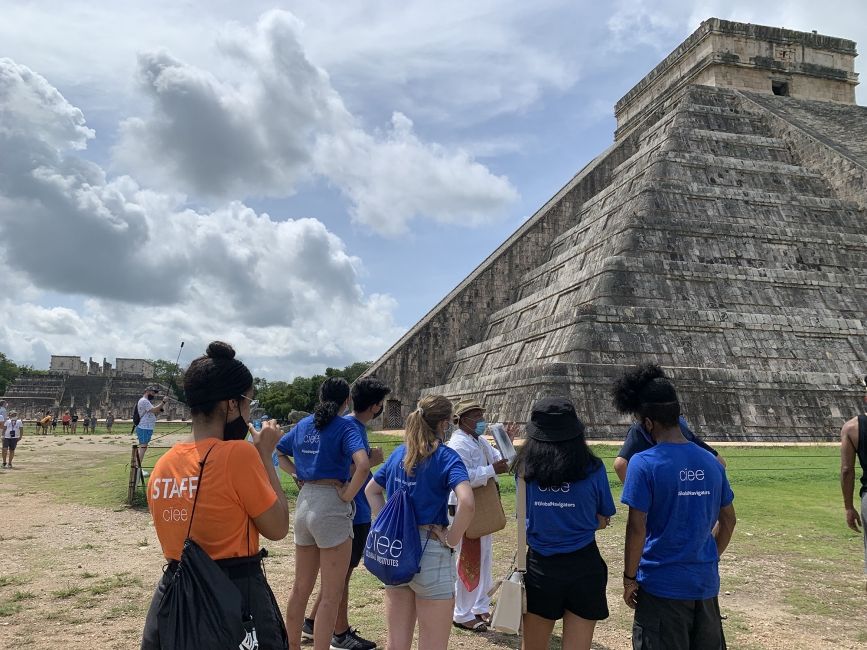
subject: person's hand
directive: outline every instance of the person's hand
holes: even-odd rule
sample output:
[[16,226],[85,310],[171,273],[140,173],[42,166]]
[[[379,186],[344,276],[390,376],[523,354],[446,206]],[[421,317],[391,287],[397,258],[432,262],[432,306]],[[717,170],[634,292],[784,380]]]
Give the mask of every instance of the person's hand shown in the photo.
[[857,511],[853,508],[846,508],[846,520],[847,526],[851,529],[856,532],[861,532],[858,526],[863,525],[863,523]]
[[626,605],[632,609],[636,608],[638,601],[638,582],[635,580],[629,580],[624,577],[624,591],[623,598]]
[[520,430],[520,425],[516,422],[510,422],[505,424],[505,430],[510,441],[514,441],[518,434]]
[[337,489],[338,495],[341,500],[347,503],[352,502],[354,499],[355,495],[349,496],[348,493],[349,483],[345,483],[341,488]]
[[254,445],[260,453],[264,452],[268,455],[272,454],[282,435],[282,432],[276,420],[274,419],[262,423],[261,430],[257,431],[252,423],[248,423],[248,429],[252,437],[252,441]]
[[384,459],[383,451],[381,447],[373,447],[370,452],[369,459],[371,467],[373,467],[382,463]]
[[492,464],[495,474],[504,474],[508,472],[509,462],[505,459],[501,459]]
[[596,515],[598,523],[598,530],[604,529],[610,525],[610,517],[598,514]]

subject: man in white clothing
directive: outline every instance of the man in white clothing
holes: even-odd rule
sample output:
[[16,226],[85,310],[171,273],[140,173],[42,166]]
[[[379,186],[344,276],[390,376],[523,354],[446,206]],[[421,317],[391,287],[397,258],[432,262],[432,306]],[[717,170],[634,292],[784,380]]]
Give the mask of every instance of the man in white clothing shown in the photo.
[[[483,436],[487,426],[484,417],[484,408],[473,399],[464,399],[457,403],[454,410],[456,428],[447,445],[458,453],[466,466],[472,488],[483,487],[490,480],[508,471],[508,464]],[[456,627],[478,632],[485,631],[490,620],[490,597],[486,594],[492,586],[492,534],[480,538],[480,560],[477,566],[470,553],[461,553],[464,542],[458,546],[459,562],[453,620]],[[455,494],[451,493],[449,499],[449,509],[452,513],[457,502]],[[461,570],[461,564],[465,562],[474,565]]]

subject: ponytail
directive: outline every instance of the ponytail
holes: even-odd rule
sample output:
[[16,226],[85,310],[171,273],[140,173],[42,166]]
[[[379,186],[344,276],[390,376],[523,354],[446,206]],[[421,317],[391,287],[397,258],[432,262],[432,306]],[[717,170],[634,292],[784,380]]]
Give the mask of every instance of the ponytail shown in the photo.
[[340,377],[333,377],[325,380],[320,387],[319,392],[319,402],[315,407],[313,415],[315,428],[320,431],[327,427],[339,413],[339,409],[349,396],[350,392],[350,388],[346,380]]
[[415,467],[432,455],[440,443],[436,428],[442,421],[450,419],[452,414],[452,404],[447,398],[441,395],[430,395],[422,398],[418,403],[418,408],[407,417],[405,434],[406,438],[406,452],[403,464],[407,474],[412,475]]

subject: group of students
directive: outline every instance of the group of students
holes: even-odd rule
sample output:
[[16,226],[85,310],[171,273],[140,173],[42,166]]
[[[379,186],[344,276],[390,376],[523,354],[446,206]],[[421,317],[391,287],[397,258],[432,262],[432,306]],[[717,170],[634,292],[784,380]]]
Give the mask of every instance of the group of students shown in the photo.
[[[487,625],[491,541],[473,544],[464,535],[474,516],[473,488],[510,469],[484,437],[483,409],[474,402],[453,403],[441,394],[424,396],[406,420],[405,441],[386,458],[368,443],[366,425],[381,413],[390,388],[375,378],[362,378],[351,387],[340,378],[325,380],[315,412],[284,434],[273,420],[256,431],[249,425],[254,395],[252,375],[227,344],[215,341],[187,370],[183,385],[193,420],[193,442],[177,444],[157,462],[148,482],[148,503],[167,564],[146,619],[142,649],[160,648],[161,601],[177,570],[186,538],[193,539],[238,587],[245,619],[253,623],[259,649],[298,649],[304,637],[313,639],[313,650],[376,648],[348,623],[349,578],[362,559],[371,524],[389,496],[403,487],[409,496],[423,549],[418,572],[405,584],[385,585],[388,650],[409,649],[417,628],[419,649],[445,650],[453,626],[481,630]],[[658,366],[642,366],[623,375],[612,391],[617,410],[635,416],[636,448],[646,444],[645,452],[620,458],[625,481],[622,502],[629,507],[623,570],[624,601],[635,610],[633,642],[635,648],[725,648],[717,597],[719,586],[718,562],[735,528],[733,497],[722,462],[683,436],[676,390]],[[595,542],[595,531],[607,526],[615,508],[604,465],[587,446],[583,424],[569,400],[545,397],[534,405],[512,468],[526,486],[527,564],[523,647],[529,650],[547,648],[556,619],[563,619],[563,648],[590,648],[596,622],[609,616],[606,595],[608,568]],[[262,570],[259,537],[280,540],[289,532],[289,507],[271,458],[276,449],[281,470],[293,476],[300,488],[294,513],[295,575],[284,621]],[[322,582],[312,610],[306,611],[318,575]],[[471,572],[460,563],[476,560]]]

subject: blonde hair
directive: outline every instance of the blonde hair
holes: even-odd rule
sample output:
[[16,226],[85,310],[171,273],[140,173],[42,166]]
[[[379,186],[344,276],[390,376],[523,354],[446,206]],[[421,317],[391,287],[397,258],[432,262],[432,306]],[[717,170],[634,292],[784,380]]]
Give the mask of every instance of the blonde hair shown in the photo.
[[403,464],[407,474],[412,475],[414,468],[434,453],[440,442],[437,431],[438,425],[443,421],[450,421],[453,409],[451,401],[443,395],[429,395],[422,398],[418,403],[418,408],[407,417],[405,433],[406,443],[406,452]]

